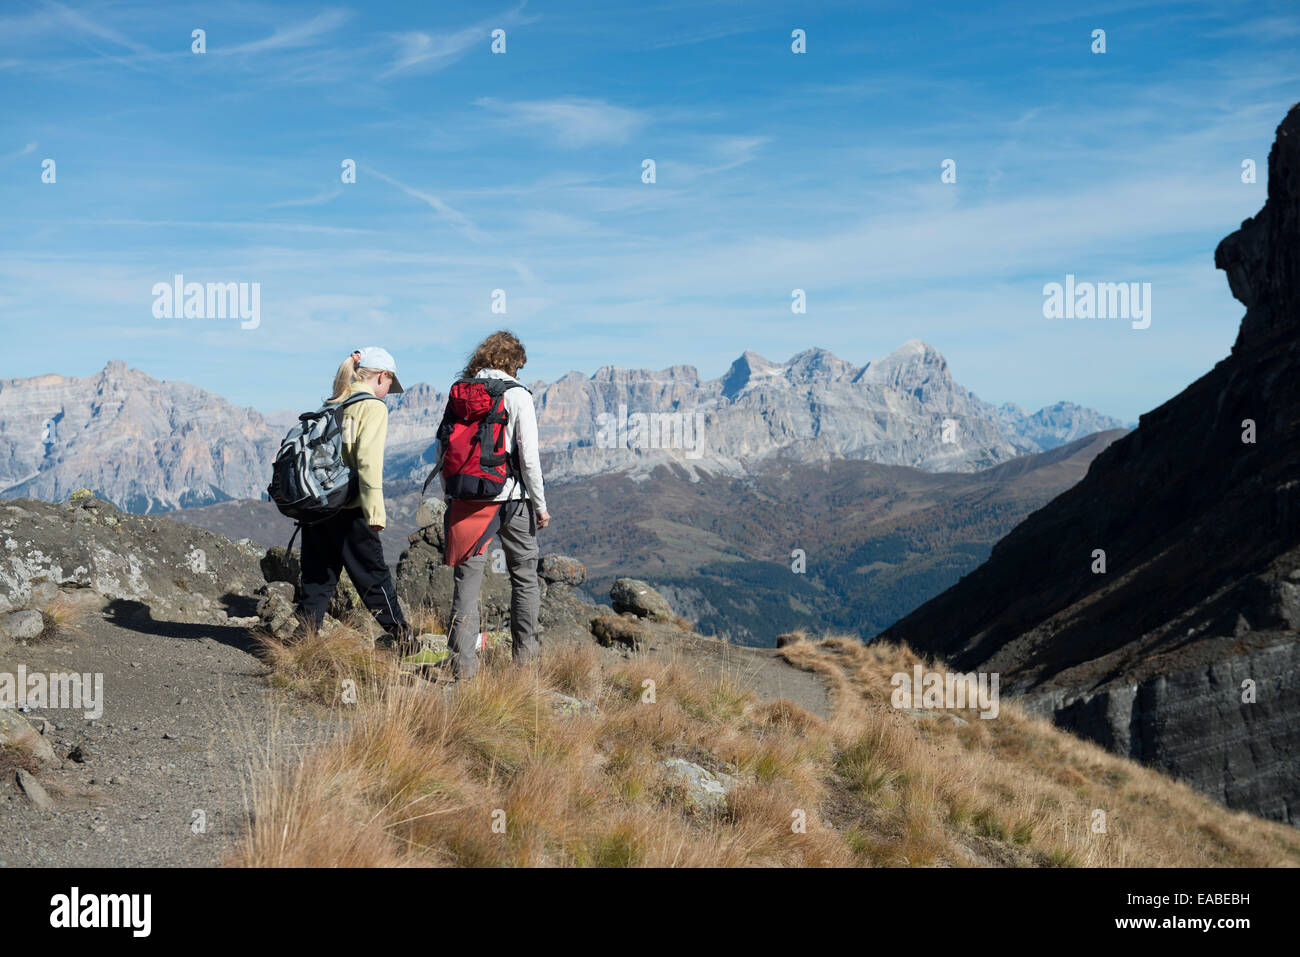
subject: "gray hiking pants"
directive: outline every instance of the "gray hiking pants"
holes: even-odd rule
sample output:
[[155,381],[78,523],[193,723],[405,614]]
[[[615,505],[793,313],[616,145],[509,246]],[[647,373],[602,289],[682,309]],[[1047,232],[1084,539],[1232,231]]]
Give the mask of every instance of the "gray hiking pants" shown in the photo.
[[[503,502],[502,522],[498,536],[505,554],[511,585],[510,623],[512,636],[512,657],[517,664],[525,664],[535,659],[539,651],[537,623],[541,591],[538,576],[538,547],[533,522],[531,503]],[[480,629],[479,596],[491,547],[484,554],[473,556],[454,568],[454,587],[451,630],[448,636],[453,672],[457,679],[470,679],[478,672],[479,660],[475,645]]]

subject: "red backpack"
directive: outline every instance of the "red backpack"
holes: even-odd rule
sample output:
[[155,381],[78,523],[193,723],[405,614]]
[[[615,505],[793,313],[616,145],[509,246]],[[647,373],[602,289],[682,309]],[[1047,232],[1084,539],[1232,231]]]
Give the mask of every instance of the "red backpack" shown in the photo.
[[[490,500],[500,492],[508,479],[517,475],[518,469],[513,456],[505,453],[505,435],[509,424],[504,402],[505,393],[511,389],[525,387],[517,381],[494,378],[474,378],[456,382],[451,388],[446,408],[437,435],[442,447],[441,471],[444,477],[446,492],[449,497],[459,499]],[[436,468],[425,482],[425,490],[438,472]]]

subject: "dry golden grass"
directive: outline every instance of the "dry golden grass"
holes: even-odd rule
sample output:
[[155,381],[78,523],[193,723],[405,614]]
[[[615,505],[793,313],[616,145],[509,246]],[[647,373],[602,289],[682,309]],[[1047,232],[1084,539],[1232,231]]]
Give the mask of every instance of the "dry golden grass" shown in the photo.
[[90,614],[88,603],[76,601],[61,592],[43,610],[47,620],[53,623],[54,628],[60,631],[69,631],[85,638],[86,634],[83,626]]
[[398,660],[391,654],[374,648],[361,631],[342,626],[325,634],[310,632],[300,640],[288,644],[263,631],[255,635],[259,648],[259,656],[271,669],[270,678],[272,685],[315,701],[328,704],[339,703],[344,692],[352,688],[381,685],[398,680]]
[[920,658],[906,648],[882,643],[864,645],[854,639],[829,639],[820,643],[800,642],[781,649],[788,662],[824,675],[835,701],[834,727],[851,745],[839,753],[839,777],[858,798],[832,819],[838,824],[856,824],[861,835],[860,856],[872,863],[958,863],[952,849],[978,863],[1060,866],[1286,866],[1300,865],[1300,836],[1294,829],[1225,808],[1185,785],[1061,731],[1045,719],[1026,714],[1016,703],[1003,700],[997,718],[985,721],[973,710],[954,712],[968,723],[959,726],[939,712],[920,720],[890,707],[890,677],[919,663],[927,670],[944,670],[942,664]]
[[447,634],[447,625],[445,616],[441,610],[434,606],[425,604],[407,610],[408,620],[415,634]]
[[[846,639],[795,643],[782,650],[790,663],[825,675],[832,691],[833,713],[827,721],[787,701],[762,702],[729,680],[706,678],[688,662],[636,658],[604,668],[594,646],[556,646],[535,666],[517,669],[501,658],[489,659],[477,679],[457,688],[399,674],[389,658],[367,651],[356,636],[338,633],[285,648],[268,647],[275,682],[321,701],[339,702],[338,686],[350,677],[359,694],[355,705],[337,704],[341,721],[331,738],[288,759],[269,760],[249,782],[253,825],[228,863],[238,866],[482,866],[1279,865],[1300,863],[1300,835],[1286,827],[1227,810],[1179,784],[1071,737],[1005,703],[992,722],[965,712],[966,726],[940,717],[913,718],[889,707],[890,676],[919,660],[907,650]],[[692,812],[658,762],[678,756],[738,779],[724,812]],[[570,715],[552,709],[555,692],[597,702],[600,715]],[[1097,809],[1106,813],[1105,833],[1092,831]]]

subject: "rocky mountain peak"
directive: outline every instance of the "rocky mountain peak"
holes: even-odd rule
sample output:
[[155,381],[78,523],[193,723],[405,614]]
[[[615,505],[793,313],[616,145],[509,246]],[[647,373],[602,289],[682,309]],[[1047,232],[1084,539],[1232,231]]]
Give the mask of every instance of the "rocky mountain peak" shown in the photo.
[[733,362],[721,380],[721,393],[725,397],[731,400],[758,380],[771,378],[778,374],[782,367],[751,350],[747,350]]
[[1249,346],[1253,340],[1263,340],[1284,329],[1295,330],[1300,324],[1300,258],[1295,254],[1300,238],[1300,104],[1295,104],[1278,128],[1275,142],[1270,152],[1267,201],[1259,213],[1243,222],[1241,228],[1221,241],[1215,252],[1215,266],[1225,271],[1232,294],[1247,307],[1234,352]]
[[859,375],[857,380],[873,382],[902,391],[911,391],[916,385],[935,377],[950,378],[946,359],[937,349],[921,340],[913,338],[887,355],[869,362]]
[[812,348],[799,353],[790,359],[785,368],[785,377],[796,382],[807,382],[819,380],[831,381],[852,376],[858,371],[857,367],[822,348]]

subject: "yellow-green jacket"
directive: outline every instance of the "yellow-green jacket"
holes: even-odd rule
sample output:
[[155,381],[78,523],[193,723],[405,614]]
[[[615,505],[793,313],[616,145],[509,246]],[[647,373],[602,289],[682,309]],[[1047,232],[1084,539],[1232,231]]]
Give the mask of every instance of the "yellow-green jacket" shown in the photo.
[[[343,440],[342,455],[344,462],[355,471],[359,485],[358,495],[345,504],[344,508],[360,508],[368,525],[386,527],[386,515],[383,497],[383,463],[388,422],[388,411],[385,402],[363,400],[348,406],[342,413]],[[374,395],[373,389],[364,383],[352,383],[349,395],[365,392]]]

